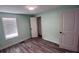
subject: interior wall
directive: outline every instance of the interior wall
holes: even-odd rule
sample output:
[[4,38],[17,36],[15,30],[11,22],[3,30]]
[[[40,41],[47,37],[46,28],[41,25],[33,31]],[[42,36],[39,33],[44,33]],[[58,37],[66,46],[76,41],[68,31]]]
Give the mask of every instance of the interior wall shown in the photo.
[[[30,31],[31,33],[30,28],[30,16],[28,15],[22,15],[14,14],[4,13],[0,13],[0,49],[2,49],[10,46],[17,43],[27,39],[31,37]],[[17,27],[18,31],[19,36],[11,39],[5,40],[4,31],[2,21],[1,17],[2,18],[3,17],[11,17],[9,18],[13,17],[11,18],[15,17],[17,21],[17,26],[18,28]]]
[[53,12],[43,13],[45,14],[39,14],[41,15],[42,27],[42,33],[43,39],[45,39],[49,41],[56,42],[54,43],[59,43],[58,37],[59,31],[59,14],[56,10],[56,12],[51,11]]
[[35,15],[38,16],[36,17],[41,16],[42,29],[42,33],[43,39],[53,42],[59,44],[60,42],[59,37],[60,39],[60,33],[59,35],[60,29],[60,23],[61,15],[63,11],[72,10],[74,10],[78,8],[78,6],[63,6],[65,7],[58,8],[53,10],[53,9],[47,12],[42,13]]

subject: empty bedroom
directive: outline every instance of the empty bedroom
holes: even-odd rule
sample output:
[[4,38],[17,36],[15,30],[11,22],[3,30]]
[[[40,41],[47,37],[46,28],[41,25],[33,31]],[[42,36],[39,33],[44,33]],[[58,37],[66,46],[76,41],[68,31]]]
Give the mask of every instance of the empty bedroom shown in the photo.
[[77,5],[0,5],[0,53],[75,53],[79,52],[79,6]]

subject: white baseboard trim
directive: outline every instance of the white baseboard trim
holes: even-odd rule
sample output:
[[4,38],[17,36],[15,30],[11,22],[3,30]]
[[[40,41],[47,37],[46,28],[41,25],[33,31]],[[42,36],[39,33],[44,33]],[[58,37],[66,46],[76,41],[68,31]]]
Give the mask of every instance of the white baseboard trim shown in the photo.
[[59,45],[59,42],[58,42],[51,40],[50,40],[46,38],[42,38],[45,40],[55,43]]

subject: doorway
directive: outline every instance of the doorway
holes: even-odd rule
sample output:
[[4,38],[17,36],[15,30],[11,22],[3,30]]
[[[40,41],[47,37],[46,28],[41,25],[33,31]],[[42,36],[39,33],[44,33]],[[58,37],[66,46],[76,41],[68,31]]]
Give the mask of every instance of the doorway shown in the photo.
[[62,12],[60,24],[61,24],[60,29],[61,29],[60,32],[61,37],[60,42],[60,47],[71,51],[78,51],[78,39],[79,41],[78,36],[78,27],[79,17],[79,13],[76,11],[70,10],[72,11],[68,10],[70,11],[66,11]]
[[32,17],[30,18],[31,30],[31,37],[33,38],[38,37],[42,38],[42,34],[41,25],[41,17]]
[[41,28],[42,30],[41,25],[41,16],[39,17],[37,17],[37,25],[38,37],[41,37],[42,39],[42,32]]

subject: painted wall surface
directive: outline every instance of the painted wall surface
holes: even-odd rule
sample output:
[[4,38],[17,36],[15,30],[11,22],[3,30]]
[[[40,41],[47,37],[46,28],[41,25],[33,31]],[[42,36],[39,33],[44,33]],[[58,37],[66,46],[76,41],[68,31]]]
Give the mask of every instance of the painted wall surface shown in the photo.
[[[0,13],[0,49],[2,49],[17,43],[22,41],[31,37],[30,30],[30,19],[29,21],[30,17],[27,15],[18,15],[5,13]],[[11,39],[5,40],[4,31],[2,21],[1,17],[2,18],[3,17],[8,17],[12,18],[10,17],[14,18],[12,17],[16,18],[17,22],[17,26],[18,28],[17,27],[18,31],[19,36]]]
[[44,39],[57,43],[59,43],[58,37],[59,29],[59,14],[56,10],[56,12],[50,12],[42,14],[41,14],[42,28],[42,35]]
[[38,14],[35,16],[41,16],[42,26],[42,33],[43,39],[53,42],[57,43],[58,44],[59,44],[60,32],[59,34],[60,30],[60,21],[62,12],[64,11],[71,10],[69,11],[76,9],[78,7],[69,6],[71,7],[63,7],[52,10],[50,10],[50,11]]

